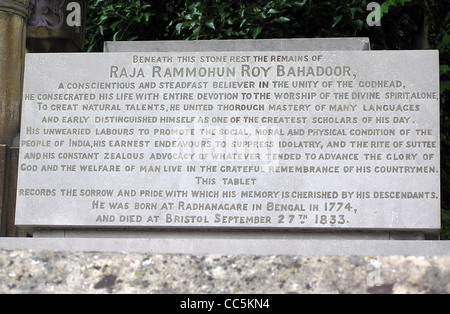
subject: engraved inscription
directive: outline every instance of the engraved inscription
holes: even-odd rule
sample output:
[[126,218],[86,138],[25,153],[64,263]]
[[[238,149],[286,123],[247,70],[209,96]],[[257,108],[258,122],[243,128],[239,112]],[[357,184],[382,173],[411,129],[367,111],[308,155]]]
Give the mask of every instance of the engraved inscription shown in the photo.
[[[34,55],[28,57],[22,123],[17,221],[18,225],[50,227],[190,227],[334,229],[433,229],[439,214],[439,98],[435,52],[244,52],[203,52],[199,53],[169,53],[86,55]],[[56,59],[67,67],[49,67]],[[42,79],[32,80],[37,72]]]

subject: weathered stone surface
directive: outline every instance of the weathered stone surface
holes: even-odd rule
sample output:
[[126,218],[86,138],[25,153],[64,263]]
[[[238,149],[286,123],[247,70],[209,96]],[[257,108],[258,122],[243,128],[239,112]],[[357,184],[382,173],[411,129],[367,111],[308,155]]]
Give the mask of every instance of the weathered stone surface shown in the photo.
[[26,250],[88,252],[116,252],[162,254],[213,255],[256,255],[260,256],[283,255],[314,256],[444,256],[450,256],[450,241],[418,241],[410,240],[406,241],[386,240],[379,238],[375,240],[360,240],[338,239],[342,234],[320,235],[314,240],[295,233],[279,233],[267,232],[263,234],[258,233],[226,232],[165,232],[160,230],[152,233],[134,234],[127,231],[128,235],[119,236],[113,233],[83,234],[81,231],[64,239],[64,232],[56,232],[48,238],[0,238],[0,250]]
[[222,256],[166,255],[103,253],[80,253],[37,251],[6,251],[0,251],[0,293],[164,293],[168,294],[195,293],[370,293],[450,293],[450,257],[377,257],[351,256],[347,257],[251,256]]
[[242,56],[240,52],[75,54],[28,54],[27,60],[17,215],[17,225],[29,228],[216,228],[355,230],[424,231],[437,234],[440,230],[439,109],[438,55],[437,51],[317,52],[249,52]]
[[5,145],[0,145],[0,236],[6,235],[5,234],[5,229],[6,229],[4,220],[5,210],[3,207],[4,202],[4,195],[5,177],[6,155],[6,151],[7,149]]
[[177,51],[182,52],[213,51],[270,51],[274,50],[283,51],[336,51],[359,50],[370,50],[370,42],[369,38],[297,38],[293,39],[272,39],[250,40],[212,40],[190,41],[151,41],[119,42],[104,42],[104,52],[173,52]]
[[5,185],[5,177],[6,155],[6,146],[4,145],[0,145],[0,236],[3,236],[5,233],[5,229],[4,218],[5,210],[3,207],[4,193],[3,193]]

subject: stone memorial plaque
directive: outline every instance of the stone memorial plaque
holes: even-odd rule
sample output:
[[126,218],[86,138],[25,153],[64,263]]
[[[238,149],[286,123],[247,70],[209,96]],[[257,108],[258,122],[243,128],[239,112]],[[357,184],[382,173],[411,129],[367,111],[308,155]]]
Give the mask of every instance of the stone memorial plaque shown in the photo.
[[31,228],[203,228],[247,228],[252,229],[437,231],[440,227],[439,98],[438,52],[434,51],[318,52],[174,52],[83,54],[28,54],[24,92],[16,224]]

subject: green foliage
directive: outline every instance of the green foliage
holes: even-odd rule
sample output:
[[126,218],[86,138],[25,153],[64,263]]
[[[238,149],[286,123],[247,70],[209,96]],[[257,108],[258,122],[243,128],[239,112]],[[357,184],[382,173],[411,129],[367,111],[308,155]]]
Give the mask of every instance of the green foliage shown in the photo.
[[383,17],[383,15],[388,13],[389,12],[389,8],[393,7],[397,7],[398,5],[403,6],[407,3],[410,2],[414,1],[412,0],[388,0],[381,4],[381,17]]
[[[188,18],[192,14],[181,14],[179,21],[175,30],[177,35],[181,35],[188,39],[195,39],[204,38],[208,39],[217,38],[257,38],[264,32],[266,36],[274,35],[273,30],[284,33],[281,29],[287,28],[286,23],[291,22],[291,18],[287,17],[289,10],[302,7],[306,2],[284,1],[273,1],[265,2],[265,5],[248,6],[232,1],[221,3],[221,1],[211,1],[209,8],[214,11],[206,10],[207,16],[204,20],[203,24],[200,22],[196,23]],[[189,10],[195,10],[199,3],[188,6]],[[186,1],[186,6],[190,2]]]
[[215,0],[195,1],[184,1],[177,19],[168,24],[174,36],[186,39],[209,39],[232,38],[267,38],[290,37],[296,35],[292,32],[302,30],[305,34],[315,29],[322,29],[315,24],[312,24],[310,19],[306,19],[302,16],[316,16],[320,23],[324,22],[330,26],[333,21],[333,17],[328,15],[325,22],[322,18],[324,10],[329,10],[333,7],[330,1],[315,1],[314,6],[311,1],[306,0],[298,1],[279,0],[271,1],[254,1],[245,3],[241,1],[225,1]]
[[[442,213],[442,227],[441,238],[445,240],[450,240],[450,153],[450,128],[450,44],[450,23],[448,23],[450,19],[450,10],[444,11],[441,13],[443,18],[439,21],[445,21],[436,28],[433,34],[431,34],[432,46],[439,50],[440,54],[440,76],[441,80],[440,84],[441,98],[441,181]],[[450,9],[450,4],[447,4],[447,9]]]
[[159,2],[153,1],[148,2],[139,0],[125,1],[101,0],[88,0],[88,21],[86,33],[88,51],[102,51],[104,40],[122,41],[143,40],[149,38],[156,38],[165,33],[165,25],[167,24],[169,17],[166,11],[166,7]]
[[[441,78],[441,94],[442,96],[445,92],[450,91],[450,80],[448,80],[450,77],[450,68],[449,63],[440,66]],[[446,51],[450,50],[450,34],[444,31],[442,34],[442,39],[441,43],[439,43],[437,47],[443,55]],[[448,58],[446,61],[449,62]]]
[[445,153],[450,151],[450,2],[439,0],[386,0],[381,3],[382,27],[369,27],[366,22],[368,14],[367,5],[374,0],[184,0],[168,0],[164,1],[150,0],[129,0],[125,1],[111,0],[88,0],[88,22],[86,35],[88,51],[102,51],[104,40],[174,40],[227,39],[345,37],[351,36],[370,37],[373,49],[401,50],[434,48],[440,51],[441,72],[441,163],[443,224],[442,238],[450,239],[450,154]]
[[446,210],[442,210],[442,228],[441,239],[444,240],[450,240],[450,228],[447,226],[450,226],[450,211]]
[[138,0],[124,1],[102,0],[88,0],[89,7],[87,33],[88,51],[101,51],[104,40],[123,40],[194,39],[274,38],[307,37],[354,36],[363,30],[368,30],[366,23],[368,0],[340,0],[334,1],[314,0],[247,0],[194,0],[144,1]]

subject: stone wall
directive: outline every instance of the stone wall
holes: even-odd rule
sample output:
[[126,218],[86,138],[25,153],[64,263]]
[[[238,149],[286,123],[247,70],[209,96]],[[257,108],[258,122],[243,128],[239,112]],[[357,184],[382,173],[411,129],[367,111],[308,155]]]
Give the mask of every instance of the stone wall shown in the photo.
[[450,293],[450,257],[340,256],[309,257],[293,256],[277,256],[165,255],[138,253],[95,253],[36,251],[24,250],[2,250],[0,254],[0,293],[156,293],[173,294],[222,293],[229,294],[244,293],[248,294],[322,293],[389,293]]

